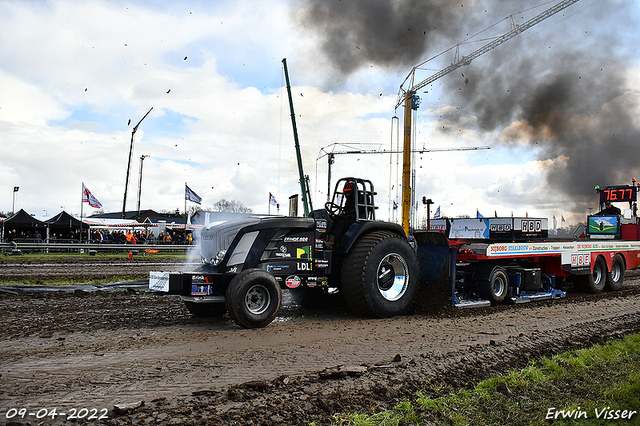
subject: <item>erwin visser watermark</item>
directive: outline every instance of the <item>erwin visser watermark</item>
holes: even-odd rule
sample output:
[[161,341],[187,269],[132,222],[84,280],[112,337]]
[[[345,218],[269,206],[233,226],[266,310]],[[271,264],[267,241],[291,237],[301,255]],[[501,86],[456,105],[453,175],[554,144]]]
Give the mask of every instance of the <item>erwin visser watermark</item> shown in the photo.
[[638,411],[625,409],[624,410],[620,409],[615,410],[610,407],[596,408],[591,412],[583,410],[579,406],[577,409],[565,410],[559,410],[554,407],[550,407],[547,411],[545,419],[587,419],[592,418],[606,420],[629,420],[638,413]]

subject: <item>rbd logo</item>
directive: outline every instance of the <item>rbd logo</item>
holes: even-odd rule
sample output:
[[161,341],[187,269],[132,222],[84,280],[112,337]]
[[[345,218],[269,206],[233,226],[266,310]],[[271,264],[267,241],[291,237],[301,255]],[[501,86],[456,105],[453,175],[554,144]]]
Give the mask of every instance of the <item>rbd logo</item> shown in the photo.
[[297,270],[300,271],[311,271],[311,265],[310,263],[306,263],[298,262],[297,265]]
[[590,265],[590,254],[572,254],[571,257],[571,266],[577,266],[577,267]]
[[521,226],[522,232],[541,232],[542,228],[542,221],[540,220],[522,220],[521,222]]

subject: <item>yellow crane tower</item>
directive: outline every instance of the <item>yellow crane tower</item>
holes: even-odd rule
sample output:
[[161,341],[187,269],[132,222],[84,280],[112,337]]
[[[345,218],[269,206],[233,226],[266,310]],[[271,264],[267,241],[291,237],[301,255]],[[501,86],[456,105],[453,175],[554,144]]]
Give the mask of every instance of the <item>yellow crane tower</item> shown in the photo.
[[546,19],[574,4],[580,0],[564,0],[520,25],[515,25],[511,15],[512,29],[468,55],[460,57],[458,53],[458,46],[456,46],[456,54],[453,63],[419,82],[415,82],[415,72],[431,59],[425,61],[415,66],[408,75],[400,86],[396,106],[396,110],[403,104],[404,122],[403,166],[402,175],[402,202],[401,206],[402,216],[402,226],[408,237],[410,228],[411,189],[410,185],[411,175],[411,152],[412,110],[417,110],[420,104],[420,99],[417,94],[419,90],[460,67],[469,65],[471,61],[511,39]]

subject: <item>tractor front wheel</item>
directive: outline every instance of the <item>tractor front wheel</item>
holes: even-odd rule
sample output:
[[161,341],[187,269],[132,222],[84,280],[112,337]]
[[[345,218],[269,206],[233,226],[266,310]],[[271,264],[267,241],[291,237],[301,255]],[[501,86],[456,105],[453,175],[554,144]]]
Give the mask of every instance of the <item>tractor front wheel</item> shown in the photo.
[[239,326],[246,328],[262,328],[272,322],[278,314],[282,300],[281,289],[274,277],[266,271],[258,269],[248,269],[235,276],[229,284],[226,292],[225,303],[230,316]]

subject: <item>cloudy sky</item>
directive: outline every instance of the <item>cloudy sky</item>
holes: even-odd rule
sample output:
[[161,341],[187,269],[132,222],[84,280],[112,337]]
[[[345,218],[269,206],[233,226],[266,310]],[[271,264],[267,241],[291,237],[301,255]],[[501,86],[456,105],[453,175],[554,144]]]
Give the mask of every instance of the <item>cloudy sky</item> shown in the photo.
[[[141,208],[162,211],[184,210],[184,182],[203,199],[204,208],[221,199],[236,200],[259,213],[268,212],[268,193],[273,193],[286,214],[289,196],[300,192],[290,112],[285,87],[282,59],[287,58],[305,173],[310,177],[314,208],[320,207],[327,198],[327,150],[395,150],[403,111],[395,108],[399,88],[414,66],[433,57],[414,74],[417,82],[454,62],[455,49],[439,54],[459,43],[459,55],[466,55],[553,5],[557,1],[335,0],[102,1],[96,0],[0,1],[0,212],[23,209],[39,217],[55,215],[63,209],[79,215],[83,181],[107,211],[121,212],[132,128],[153,107],[135,134],[126,210],[136,210],[141,155],[149,155],[144,161]],[[598,209],[594,185],[627,184],[633,176],[639,178],[637,150],[640,143],[638,61],[640,2],[631,0],[583,0],[418,92],[423,101],[415,116],[415,148],[437,150],[414,156],[416,196],[431,198],[445,215],[521,215],[566,218],[568,223],[583,220],[589,208]],[[351,175],[372,179],[378,192],[379,218],[387,219],[398,189],[397,158],[386,154],[336,155],[332,178]],[[466,147],[490,146],[491,150],[459,151]],[[85,215],[96,211],[85,204]]]

